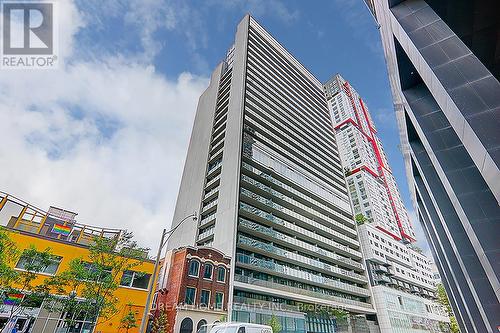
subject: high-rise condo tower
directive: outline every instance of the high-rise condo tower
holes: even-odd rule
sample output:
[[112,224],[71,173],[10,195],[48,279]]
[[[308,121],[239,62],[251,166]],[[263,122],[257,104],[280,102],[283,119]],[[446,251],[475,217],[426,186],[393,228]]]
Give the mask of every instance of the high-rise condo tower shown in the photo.
[[[322,84],[250,16],[246,16],[238,26],[234,45],[228,51],[225,60],[214,70],[209,86],[200,98],[174,215],[174,225],[195,210],[201,212],[197,225],[184,222],[167,245],[170,249],[187,245],[212,246],[232,258],[229,300],[232,320],[266,323],[273,313],[281,320],[284,332],[326,332],[334,328],[331,317],[309,311],[303,307],[314,304],[342,308],[354,314],[353,325],[367,325],[363,314],[374,314],[356,229]],[[269,306],[248,306],[257,303]]]

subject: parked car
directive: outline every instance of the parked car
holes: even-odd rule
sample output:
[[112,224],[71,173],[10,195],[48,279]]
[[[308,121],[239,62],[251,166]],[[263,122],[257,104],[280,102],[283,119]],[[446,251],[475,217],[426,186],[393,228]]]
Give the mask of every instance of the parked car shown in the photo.
[[198,331],[198,333],[273,333],[271,326],[246,323],[222,323],[220,324],[203,325]]

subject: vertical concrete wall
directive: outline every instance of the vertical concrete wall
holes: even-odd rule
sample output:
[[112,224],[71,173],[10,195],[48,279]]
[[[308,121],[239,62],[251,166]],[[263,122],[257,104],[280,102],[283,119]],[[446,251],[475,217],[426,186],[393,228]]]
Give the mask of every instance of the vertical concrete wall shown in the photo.
[[246,69],[247,47],[249,16],[247,15],[238,26],[235,41],[235,46],[232,79],[231,83],[229,104],[227,114],[226,131],[222,164],[222,168],[220,176],[219,200],[217,211],[217,221],[215,227],[213,247],[232,257],[235,249],[235,239],[236,235],[239,189],[239,180],[240,174],[244,101]]
[[[211,80],[209,86],[201,96],[199,100],[186,158],[172,223],[172,227],[177,226],[183,218],[195,212],[199,213],[203,192],[212,129],[218,90],[222,67],[220,63],[212,73]],[[167,245],[167,250],[189,245],[194,246],[197,234],[197,224],[199,221],[194,222],[192,219],[188,219],[179,227],[171,237]]]

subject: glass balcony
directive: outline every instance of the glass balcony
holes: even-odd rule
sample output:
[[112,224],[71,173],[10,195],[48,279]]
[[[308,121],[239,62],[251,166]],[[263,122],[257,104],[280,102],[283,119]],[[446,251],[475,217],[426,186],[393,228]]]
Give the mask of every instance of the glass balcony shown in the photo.
[[216,213],[214,212],[202,218],[199,225],[200,228],[205,226],[216,219]]
[[[324,214],[291,198],[286,196],[280,192],[276,191],[265,185],[243,174],[241,180],[266,192],[287,203],[305,211],[315,216],[319,219],[323,220],[350,234],[355,237],[356,233],[354,227],[350,227]],[[343,221],[348,220],[344,217],[340,217],[343,215],[337,213],[333,215],[335,215]],[[353,223],[348,222],[349,225],[353,226]]]
[[210,227],[206,229],[203,232],[198,235],[198,241],[202,240],[208,237],[213,235],[215,230],[215,228],[214,227]]
[[375,271],[378,272],[385,273],[387,274],[388,272],[388,270],[385,266],[381,265],[376,265],[375,267]]
[[203,199],[204,201],[210,198],[216,193],[217,193],[219,189],[217,188],[215,188],[211,190],[205,194]]
[[[247,189],[241,187],[240,192],[250,198],[258,201],[270,207],[285,213],[290,216],[300,221],[315,222],[305,216],[285,207],[273,202],[271,199],[264,198],[259,195],[254,193]],[[330,226],[334,228],[337,228],[341,230],[341,232],[346,232],[350,234],[354,237],[356,236],[356,231],[330,219],[324,221],[328,222],[328,226],[322,225],[327,228]]]
[[391,279],[388,276],[384,275],[378,275],[378,274],[374,276],[376,280],[379,283],[386,284],[392,283]]
[[[275,203],[271,200],[267,199],[244,188],[240,188],[240,193],[267,206],[277,210],[297,219],[297,220],[309,223],[314,223],[314,221],[307,218],[302,215],[280,205]],[[338,243],[338,249],[358,258],[362,257],[360,252]]]
[[294,261],[300,265],[301,264],[320,269],[324,271],[338,276],[343,278],[356,280],[362,283],[367,281],[366,276],[334,266],[328,264],[293,252],[288,251],[260,241],[241,235],[238,238],[238,243],[254,249],[259,249],[277,256],[282,260],[285,261],[289,260]]
[[252,156],[247,156],[256,163],[271,169],[282,177],[286,179],[290,182],[296,184],[305,189],[323,198],[328,202],[332,202],[340,207],[344,208],[346,212],[351,213],[351,209],[348,197],[342,194],[338,194],[337,190],[326,184],[322,181],[311,175],[307,172],[305,173],[290,167],[272,157],[271,154],[265,151],[256,145],[253,145]]
[[[351,267],[363,270],[363,265],[355,260],[341,256],[333,252],[328,251],[296,238],[288,236],[279,232],[242,218],[240,218],[240,225],[246,228],[259,233],[273,237],[274,239],[278,239],[294,246],[302,248],[325,257],[332,261]],[[257,215],[257,213],[252,212],[252,208],[244,203],[240,203],[240,207],[244,210]],[[276,221],[277,224],[284,221],[278,218],[268,214],[267,220],[272,222]],[[298,231],[300,234],[301,228],[297,227],[298,228],[289,228]],[[261,211],[263,218],[265,213]]]
[[367,297],[371,294],[368,289],[363,288],[343,282],[297,269],[278,264],[272,262],[242,254],[237,254],[236,259],[237,263],[243,264],[254,268],[262,270],[270,274],[286,276],[292,278],[319,285],[325,288],[329,287],[330,288],[344,292]]
[[373,308],[371,304],[351,299],[320,292],[285,285],[273,282],[235,274],[235,281],[244,283],[282,291],[289,292],[301,295],[313,297],[324,300],[329,300],[343,304],[348,304],[356,306],[363,307],[369,309]]
[[204,205],[203,204],[202,210],[202,214],[205,214],[218,204],[218,199],[216,199],[212,201]]
[[217,169],[222,163],[222,158],[216,161],[217,162],[213,162],[208,166],[207,175],[207,176],[211,175],[213,170]]
[[[248,212],[258,216],[292,230],[296,231],[300,234],[312,238],[325,244],[330,246],[337,247],[338,243],[328,238],[304,228],[301,227],[296,224],[291,223],[280,218],[251,206],[243,202],[240,203],[240,208]],[[355,246],[360,245],[357,241],[319,223],[309,219],[305,219],[309,227],[313,227],[318,230],[328,233],[334,239],[342,241],[347,242]]]
[[[261,177],[267,180],[292,193],[297,196],[309,201],[315,205],[323,209],[328,211],[332,214],[338,216],[349,225],[353,224],[353,221],[348,219],[347,218],[330,207],[314,199],[309,195],[303,192],[299,191],[293,187],[284,183],[254,167],[246,162],[242,162],[242,167],[258,177]],[[346,207],[346,202],[337,198],[333,201],[335,205],[343,209],[351,214],[350,207],[348,203]]]
[[217,185],[220,180],[220,175],[217,175],[216,177],[207,182],[206,186],[205,184],[205,189],[209,189]]

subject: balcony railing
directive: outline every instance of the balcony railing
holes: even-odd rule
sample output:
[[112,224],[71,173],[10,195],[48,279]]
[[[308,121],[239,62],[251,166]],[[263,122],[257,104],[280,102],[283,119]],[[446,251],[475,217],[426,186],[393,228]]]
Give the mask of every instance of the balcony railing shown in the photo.
[[[283,194],[245,175],[242,175],[242,180],[266,192],[287,203],[305,211],[313,215],[319,219],[326,221],[334,225],[343,230],[355,235],[355,231],[354,227],[349,227],[337,220],[331,218],[331,217],[324,214],[315,209],[314,209]],[[336,212],[335,216],[340,216],[342,215]],[[347,220],[344,216],[343,219]]]
[[[240,202],[240,208],[246,212],[256,215],[264,219],[273,223],[294,231],[301,235],[311,238],[328,246],[337,249],[342,249],[349,248],[344,245],[309,230],[301,227],[296,224],[291,223],[269,213],[263,211],[259,209],[253,207],[243,202]],[[349,238],[341,234],[316,222],[312,221],[309,225],[319,230],[322,230],[330,234],[334,238],[338,239],[344,237]]]
[[363,270],[363,265],[360,263],[352,259],[347,257],[341,256],[331,251],[325,250],[309,243],[301,240],[281,233],[277,231],[260,225],[242,218],[240,218],[240,222],[241,226],[255,232],[268,236],[272,237],[274,239],[287,243],[288,246],[293,246],[314,254],[315,255],[320,255],[326,258],[342,265],[348,266],[359,270]]
[[66,242],[87,246],[93,242],[96,237],[110,238],[120,238],[125,231],[121,229],[104,228],[83,224],[76,222],[74,218],[77,214],[65,210],[54,207],[50,207],[49,211],[45,211],[5,192],[0,192],[0,224],[8,228],[32,234],[55,239]]
[[258,268],[267,272],[270,274],[276,274],[289,277],[307,282],[321,285],[325,288],[329,287],[344,292],[351,293],[367,297],[371,294],[367,289],[359,287],[343,282],[335,280],[311,273],[282,265],[272,262],[257,258],[242,254],[237,254],[236,259],[237,263],[245,264],[251,267]]
[[[299,214],[294,211],[276,203],[269,199],[263,197],[245,188],[241,188],[241,194],[242,194],[250,198],[282,212],[286,214],[299,220],[306,221],[309,223],[309,221],[314,222],[313,220],[306,217],[302,214]],[[333,227],[336,227],[342,230],[342,232],[347,232],[352,235],[356,237],[356,231],[326,216],[318,217],[325,221]]]
[[308,296],[324,300],[328,300],[336,302],[343,304],[348,304],[365,308],[369,309],[373,308],[371,304],[351,299],[311,290],[304,289],[285,285],[273,282],[235,274],[235,281],[267,288],[277,290],[288,292],[301,295]]
[[[242,162],[242,167],[247,170],[251,172],[255,175],[263,178],[296,195],[311,202],[317,206],[332,213],[332,214],[340,217],[347,222],[347,218],[326,205],[314,199],[310,196],[278,180],[270,175],[266,174],[262,172],[256,168],[245,162]],[[349,204],[342,200],[337,198],[335,201],[336,205],[340,207],[349,212],[350,212],[350,208]],[[353,224],[353,221],[348,220],[348,224]]]
[[337,267],[328,264],[296,253],[285,250],[269,244],[244,236],[240,235],[238,239],[238,243],[255,249],[259,249],[275,255],[281,257],[281,260],[287,260],[294,261],[300,264],[308,265],[339,276],[343,278],[350,278],[362,282],[367,282],[366,276]]
[[214,234],[215,229],[214,227],[210,227],[198,235],[198,241],[203,240],[208,237]]

